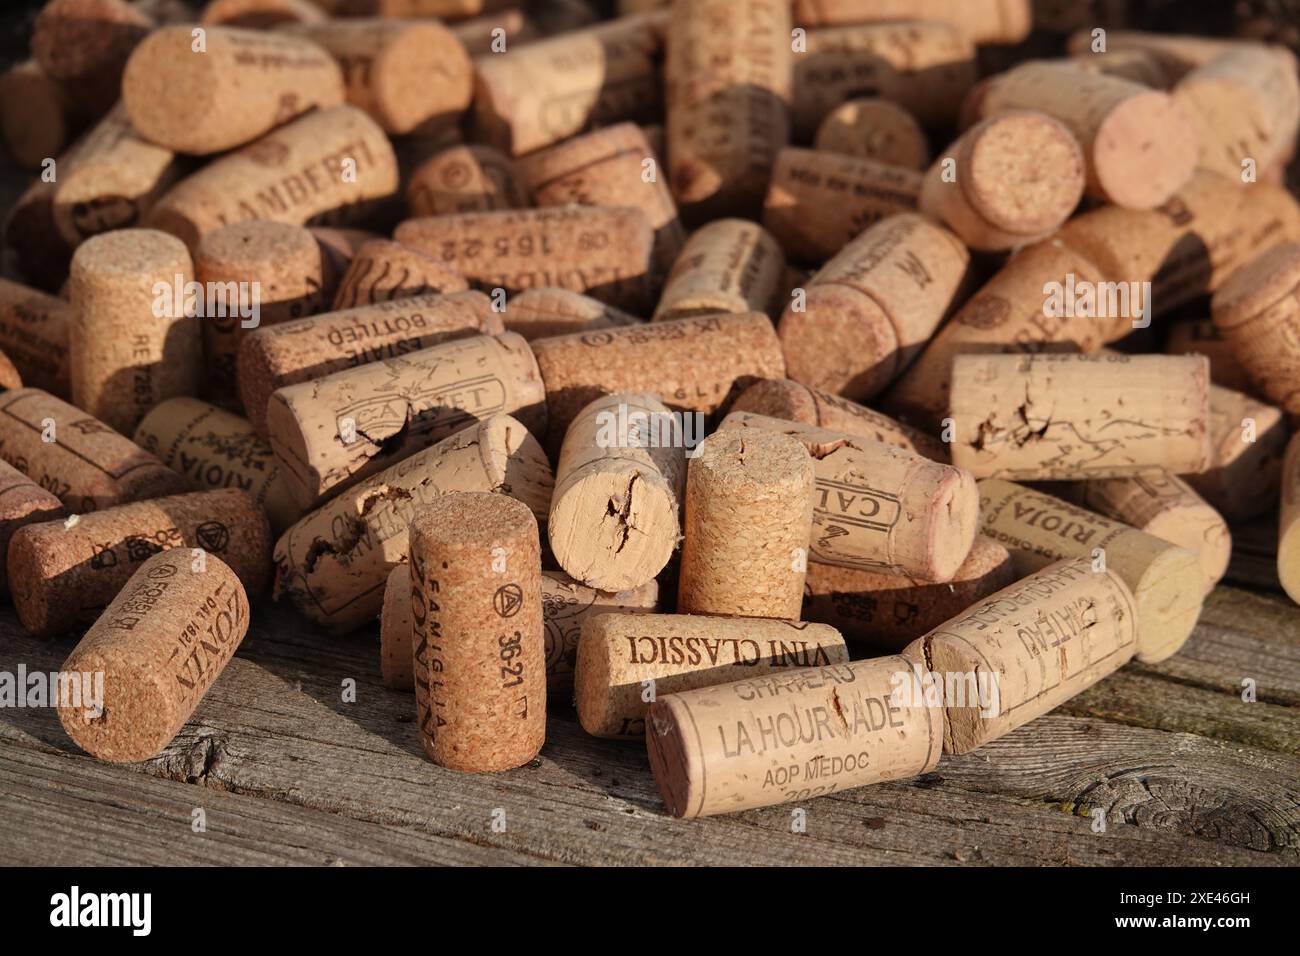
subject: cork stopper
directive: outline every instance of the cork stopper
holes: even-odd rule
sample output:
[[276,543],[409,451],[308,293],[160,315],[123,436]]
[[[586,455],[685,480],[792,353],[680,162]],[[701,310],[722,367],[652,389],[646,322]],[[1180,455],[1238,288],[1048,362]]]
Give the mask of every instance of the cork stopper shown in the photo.
[[1212,460],[1209,468],[1200,474],[1186,475],[1188,483],[1224,516],[1233,521],[1246,521],[1272,509],[1278,493],[1281,465],[1288,434],[1287,424],[1282,411],[1239,392],[1210,385],[1210,436]]
[[782,434],[759,431],[719,431],[703,441],[688,466],[678,608],[683,613],[797,619],[800,609],[813,516],[813,460],[798,442]]
[[59,81],[97,115],[111,108],[121,86],[124,69],[133,50],[148,34],[152,24],[148,17],[124,0],[51,0],[42,7],[33,26],[31,44],[32,55],[49,76]]
[[926,169],[930,160],[929,146],[924,132],[913,116],[904,108],[886,99],[869,97],[846,101],[828,113],[817,128],[813,143],[816,150],[847,155],[895,166],[919,170]]
[[468,290],[468,284],[460,275],[444,267],[436,260],[418,251],[384,239],[375,239],[363,245],[352,260],[338,287],[332,307],[336,311],[432,293],[456,293]]
[[68,291],[76,315],[70,329],[71,394],[74,404],[121,432],[131,432],[149,408],[163,399],[192,392],[200,381],[202,360],[199,321],[187,312],[185,287],[195,272],[185,244],[157,230],[131,229],[97,235],[79,246],[72,262]]
[[326,12],[310,0],[208,0],[199,22],[252,29],[265,29],[287,24],[324,22],[327,18]]
[[175,26],[159,28],[140,44],[128,61],[122,80],[122,97],[133,126],[148,140],[181,153],[206,155],[242,146],[310,109],[334,107],[344,102],[344,80],[334,59],[316,44],[285,34],[218,26],[203,28],[203,49],[197,49],[191,26]]
[[1292,436],[1285,453],[1281,481],[1281,501],[1278,538],[1277,567],[1279,579],[1285,591],[1292,601],[1300,604],[1300,437]]
[[545,740],[546,690],[539,537],[536,519],[525,505],[506,496],[481,493],[453,492],[418,509],[410,523],[411,619],[416,695],[421,741],[431,761],[461,772],[493,772],[520,766],[535,758]]
[[37,170],[45,160],[59,155],[81,125],[76,107],[60,83],[45,73],[35,60],[25,60],[0,73],[0,134],[11,156],[24,168]]
[[101,761],[124,762],[142,760],[161,753],[192,714],[242,642],[249,624],[249,601],[236,574],[219,559],[209,555],[197,571],[189,548],[175,548],[154,555],[142,564],[59,669],[64,673],[103,675],[103,697],[100,711],[61,702],[57,713],[66,732],[78,746]]
[[794,22],[807,26],[830,26],[835,24],[882,20],[895,20],[906,17],[947,24],[961,31],[974,43],[1014,44],[1023,40],[1029,35],[1033,22],[1033,10],[1030,0],[967,0],[959,5],[946,0],[794,0]]
[[719,219],[706,224],[692,234],[672,265],[653,316],[655,322],[720,313],[766,313],[772,308],[781,290],[786,265],[780,244],[758,224],[743,219]]
[[0,597],[8,594],[8,583],[5,558],[10,541],[17,530],[28,524],[51,521],[64,517],[65,511],[59,499],[38,485],[22,472],[0,459]]
[[613,592],[639,588],[654,579],[671,557],[680,539],[680,508],[686,472],[685,438],[678,419],[651,394],[617,393],[596,400],[584,408],[568,427],[560,452],[548,524],[549,541],[556,560],[569,575],[593,588]]
[[472,144],[453,146],[441,151],[417,167],[411,175],[406,188],[407,203],[413,216],[434,216],[522,208],[531,205],[529,193],[509,157],[489,146]]
[[1191,354],[1205,355],[1210,363],[1211,382],[1236,391],[1249,393],[1256,390],[1249,373],[1237,358],[1234,350],[1227,339],[1210,318],[1176,320],[1169,323],[1164,342],[1163,352],[1170,355]]
[[621,310],[579,293],[557,288],[532,288],[512,296],[502,314],[506,328],[528,340],[641,324],[642,320]]
[[69,326],[73,319],[73,310],[69,303],[8,279],[0,278],[0,348],[12,362],[26,384],[64,398],[70,397],[70,375],[68,353]]

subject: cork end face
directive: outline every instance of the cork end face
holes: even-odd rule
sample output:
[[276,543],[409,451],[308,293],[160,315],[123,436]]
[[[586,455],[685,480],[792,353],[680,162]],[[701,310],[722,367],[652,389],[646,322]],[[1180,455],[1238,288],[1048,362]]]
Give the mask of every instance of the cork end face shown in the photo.
[[943,472],[932,499],[924,512],[934,516],[929,536],[930,551],[933,556],[931,566],[934,582],[940,583],[950,581],[969,556],[979,532],[979,489],[974,477],[963,469],[935,465],[936,469],[942,468]]
[[121,229],[92,237],[81,244],[72,258],[70,273],[70,293],[75,303],[90,284],[100,288],[111,282],[139,282],[142,288],[129,290],[134,293],[147,292],[160,277],[171,278],[179,274],[188,280],[193,274],[193,265],[187,246],[175,236],[156,229]]
[[1153,91],[1132,96],[1115,107],[1098,128],[1092,147],[1092,163],[1097,187],[1113,204],[1136,210],[1152,209],[1164,202],[1192,176],[1197,160],[1199,141],[1195,128],[1176,101],[1164,93]]
[[173,711],[172,703],[157,682],[157,671],[152,671],[137,662],[129,666],[116,666],[103,655],[95,652],[84,654],[75,651],[61,668],[61,672],[81,674],[80,686],[101,687],[103,700],[61,701],[57,711],[60,722],[67,734],[79,748],[99,760],[120,763],[141,761],[161,753],[180,728],[168,725],[165,716]]
[[699,815],[702,797],[699,786],[702,772],[698,755],[689,749],[684,738],[688,725],[683,725],[684,712],[677,702],[670,697],[651,703],[646,721],[646,741],[649,760],[656,785],[668,812],[675,817],[694,817]]
[[610,658],[609,651],[610,632],[601,622],[602,615],[592,615],[583,621],[574,664],[573,681],[573,697],[580,724],[587,733],[597,737],[617,737],[618,725],[616,720],[611,720],[609,709],[612,699]]
[[795,381],[783,379],[770,379],[756,383],[744,391],[731,406],[731,411],[742,411],[780,419],[814,425],[822,425],[816,399],[807,387]]
[[449,30],[436,23],[404,22],[372,65],[371,82],[380,123],[387,132],[395,134],[426,133],[452,125],[470,105],[473,89],[470,60],[462,45]]
[[892,321],[869,296],[844,287],[814,285],[808,289],[805,309],[799,313],[788,307],[780,317],[777,332],[785,357],[787,375],[794,381],[857,401],[869,400],[887,386],[898,370],[900,343]]
[[1204,590],[1207,595],[1225,575],[1231,559],[1232,539],[1227,524],[1214,508],[1208,504],[1173,508],[1158,515],[1141,529],[1153,536],[1180,546],[1197,555],[1204,578]]
[[43,566],[44,549],[38,544],[39,526],[20,528],[8,542],[6,567],[10,595],[21,626],[30,635],[39,638],[49,638],[65,632],[73,625],[73,619],[68,616],[77,605],[63,598],[62,590]]
[[991,225],[1013,234],[1029,236],[1051,231],[1067,218],[1081,200],[1085,184],[1085,161],[1078,143],[1064,125],[1043,113],[1017,111],[994,116],[972,132],[965,172],[958,178],[972,205]]
[[1296,298],[1300,282],[1300,243],[1286,243],[1274,247],[1244,264],[1232,272],[1213,296],[1211,307],[1214,323],[1220,330],[1228,330],[1259,316],[1289,297]]
[[507,495],[490,492],[453,491],[443,495],[417,509],[410,522],[410,534],[437,543],[439,548],[461,552],[469,550],[488,556],[495,546],[517,538],[521,534],[537,537],[537,522],[531,510],[523,503]]
[[1144,663],[1157,663],[1177,653],[1190,637],[1200,615],[1204,598],[1204,572],[1196,556],[1180,547],[1170,547],[1152,561],[1133,589],[1137,612],[1137,658]]
[[[240,145],[242,140],[231,141],[223,135],[225,125],[212,115],[211,108],[224,81],[223,70],[232,66],[217,51],[195,52],[191,27],[178,25],[154,31],[136,47],[127,63],[122,80],[122,98],[133,126],[144,138],[182,153],[204,154]],[[209,44],[220,41],[218,31],[229,27],[206,31]]]
[[813,483],[813,461],[804,445],[796,439],[781,433],[756,429],[727,429],[716,432],[699,445],[697,456],[691,460],[688,470],[689,484],[710,489],[715,493],[732,496],[774,487],[811,488]]
[[494,415],[477,426],[477,439],[483,468],[495,490],[523,502],[532,512],[539,524],[546,522],[554,489],[554,475],[542,446],[519,420],[509,415]]

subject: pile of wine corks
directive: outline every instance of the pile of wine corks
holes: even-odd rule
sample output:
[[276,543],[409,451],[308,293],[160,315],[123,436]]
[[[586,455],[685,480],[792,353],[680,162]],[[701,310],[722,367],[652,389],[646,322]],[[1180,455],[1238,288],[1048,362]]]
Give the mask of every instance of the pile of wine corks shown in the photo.
[[[168,23],[123,0],[52,0],[37,19],[31,56],[0,82],[1,127],[16,157],[40,173],[7,217],[8,276],[0,284],[0,585],[29,633],[54,640],[81,635],[66,668],[105,674],[104,708],[59,710],[71,739],[99,759],[138,760],[163,752],[273,600],[294,608],[327,640],[358,632],[375,642],[375,670],[431,761],[454,772],[506,772],[544,755],[548,721],[570,712],[609,748],[641,743],[669,813],[693,816],[744,810],[916,775],[1011,732],[1135,659],[1153,665],[1179,652],[1231,558],[1231,524],[1279,515],[1278,583],[1300,595],[1300,294],[1300,205],[1281,185],[1300,128],[1300,81],[1290,52],[1255,42],[1085,30],[1047,59],[1015,55],[1034,29],[1029,0],[894,3],[875,0],[338,4],[219,0]],[[1010,69],[982,71],[987,44]]]

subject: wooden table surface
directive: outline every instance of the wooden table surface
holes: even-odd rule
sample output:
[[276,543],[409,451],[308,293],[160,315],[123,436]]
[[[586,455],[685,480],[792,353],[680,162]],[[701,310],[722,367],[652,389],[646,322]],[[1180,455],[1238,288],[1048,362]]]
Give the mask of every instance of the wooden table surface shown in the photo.
[[[413,720],[413,696],[382,687],[374,628],[341,640],[321,634],[289,610],[263,601],[241,650],[176,739],[157,758],[131,765],[102,764],[76,751],[50,709],[0,709],[0,864],[380,864],[995,864],[1296,865],[1300,860],[1300,610],[1276,590],[1267,522],[1238,532],[1231,582],[1210,595],[1194,636],[1177,656],[1157,666],[1131,664],[1056,711],[971,754],[944,758],[935,772],[908,781],[867,787],[804,803],[806,831],[793,833],[790,806],[693,821],[670,819],[662,810],[642,745],[590,739],[566,706],[553,709],[542,755],[529,766],[497,775],[462,775],[435,767],[422,754]],[[74,643],[27,638],[8,607],[0,610],[0,671],[57,669]],[[356,680],[356,702],[344,702],[344,680]],[[1255,681],[1256,702],[1241,699],[1245,679]],[[1105,832],[1095,832],[1095,809],[1105,810]],[[194,832],[198,808],[206,829]]]

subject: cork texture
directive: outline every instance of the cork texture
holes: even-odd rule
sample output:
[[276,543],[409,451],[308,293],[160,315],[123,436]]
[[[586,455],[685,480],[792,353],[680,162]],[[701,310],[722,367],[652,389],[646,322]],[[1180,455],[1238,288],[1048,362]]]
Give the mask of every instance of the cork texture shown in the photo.
[[52,0],[43,6],[33,25],[31,40],[31,53],[46,73],[57,80],[94,113],[101,114],[112,106],[123,80],[123,72],[134,49],[147,35],[153,23],[148,17],[124,0]]
[[66,511],[58,498],[38,485],[22,472],[0,460],[0,597],[8,593],[7,552],[10,541],[17,530],[28,524],[52,521],[63,517]]
[[1210,363],[1211,382],[1236,391],[1250,393],[1259,391],[1250,375],[1237,357],[1230,342],[1210,318],[1175,320],[1168,324],[1163,347],[1165,354],[1178,355],[1191,353],[1205,355]]
[[24,169],[39,169],[44,160],[59,155],[77,132],[83,120],[75,103],[59,82],[48,75],[35,60],[22,60],[0,73],[0,133],[11,157]]
[[630,314],[585,295],[564,289],[541,287],[526,290],[511,296],[502,315],[506,329],[530,340],[641,324],[642,320]]
[[340,282],[331,309],[338,311],[389,301],[434,293],[449,294],[466,291],[469,285],[458,273],[445,267],[430,256],[388,240],[376,239],[365,243],[351,260]]
[[531,205],[530,195],[510,157],[489,146],[472,144],[453,146],[439,152],[420,165],[412,173],[405,189],[409,211],[418,217],[524,208]]
[[205,23],[261,29],[296,23],[314,23],[326,21],[327,17],[325,10],[310,0],[210,0],[203,9],[200,21]]
[[818,125],[814,138],[814,150],[842,154],[886,164],[917,170],[924,170],[930,163],[929,145],[924,132],[913,116],[902,106],[883,98],[865,97],[847,101],[830,111]]
[[1259,402],[1247,395],[1214,385],[1210,385],[1210,420],[1211,464],[1205,472],[1186,475],[1187,482],[1218,511],[1231,521],[1246,521],[1272,509],[1277,499],[1282,459],[1288,435],[1287,425],[1283,411],[1273,406]]
[[823,26],[881,20],[890,21],[908,17],[945,24],[959,30],[975,43],[1017,43],[1026,38],[1031,30],[1033,9],[1029,0],[971,0],[958,4],[945,0],[795,0],[793,8],[794,22],[807,26]]
[[775,239],[756,223],[740,219],[719,219],[706,224],[692,234],[673,263],[653,315],[655,322],[720,313],[766,313],[772,310],[781,294],[786,265],[783,253]]
[[1288,445],[1284,460],[1281,482],[1281,499],[1278,532],[1277,570],[1282,586],[1292,601],[1300,604],[1300,438],[1293,436]]

